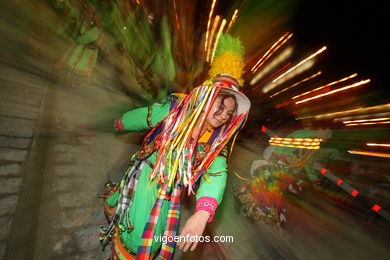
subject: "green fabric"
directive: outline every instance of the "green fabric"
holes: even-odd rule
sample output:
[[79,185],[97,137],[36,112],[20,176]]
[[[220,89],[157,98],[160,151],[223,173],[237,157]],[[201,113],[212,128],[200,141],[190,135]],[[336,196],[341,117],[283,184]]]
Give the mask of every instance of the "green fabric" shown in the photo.
[[90,49],[85,46],[87,44],[92,43],[99,38],[99,30],[97,27],[93,27],[93,28],[87,31],[76,39],[76,42],[79,43],[72,51],[68,59],[68,65],[70,69],[74,72],[85,76],[89,76],[92,72],[96,63],[98,54],[98,49]]
[[[133,231],[129,233],[125,232],[121,235],[128,248],[136,252],[138,247],[142,240],[140,239],[148,218],[151,209],[156,201],[158,190],[158,186],[155,180],[149,183],[149,176],[151,169],[148,165],[143,165],[134,196],[132,205],[130,208],[130,214],[131,222],[134,227]],[[226,157],[218,156],[208,170],[207,173],[215,173],[222,172],[218,175],[206,175],[210,182],[208,182],[202,177],[196,196],[197,199],[204,196],[215,198],[219,202],[221,202],[226,184],[227,172],[227,162]],[[143,107],[125,113],[122,118],[122,123],[127,131],[141,131],[150,129],[147,123],[148,107]],[[163,104],[156,104],[152,106],[151,122],[154,127],[159,122],[168,115],[170,107],[170,102]],[[165,228],[167,215],[170,201],[164,200],[157,226],[155,235],[163,234]],[[118,204],[119,190],[106,201],[111,208]],[[152,253],[156,252],[161,246],[160,242],[154,240],[152,246]],[[154,165],[156,161],[157,153],[156,151],[149,157],[149,161]],[[199,144],[198,149],[203,150],[204,146]]]
[[87,44],[91,43],[95,41],[99,38],[99,30],[96,26],[87,31],[83,32],[86,29],[82,29],[82,35],[79,36],[76,40],[77,43],[82,44]]
[[216,173],[221,172],[220,174],[214,175],[210,175],[206,174],[207,179],[211,182],[207,182],[205,178],[202,175],[199,188],[196,194],[196,198],[197,200],[202,197],[210,197],[214,198],[218,201],[218,205],[222,200],[226,184],[227,176],[227,159],[219,155],[212,164],[207,171],[207,173]]
[[[148,107],[142,107],[125,113],[122,117],[122,123],[126,131],[142,131],[150,129],[147,123]],[[170,103],[166,103],[164,104],[156,104],[151,107],[152,110],[151,119],[152,126],[156,126],[158,122],[160,122],[164,117],[168,115],[170,107]]]

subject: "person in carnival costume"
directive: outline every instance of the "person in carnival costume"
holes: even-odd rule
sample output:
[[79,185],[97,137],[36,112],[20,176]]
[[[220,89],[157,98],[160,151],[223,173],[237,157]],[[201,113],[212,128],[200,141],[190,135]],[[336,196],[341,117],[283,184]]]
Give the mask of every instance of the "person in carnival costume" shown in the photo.
[[72,47],[69,55],[68,55],[66,63],[68,71],[67,77],[68,85],[69,87],[74,88],[75,86],[75,78],[80,76],[85,77],[89,80],[94,70],[96,63],[98,55],[98,49],[102,44],[104,37],[102,27],[99,21],[98,15],[96,11],[92,6],[86,5],[83,14],[83,22],[80,29],[80,34],[75,40],[76,45]]
[[[133,157],[132,164],[125,173],[119,185],[107,184],[103,195],[106,216],[110,222],[107,227],[101,229],[100,239],[103,246],[112,241],[112,252],[111,259],[172,259],[176,241],[168,239],[177,235],[180,213],[180,194],[196,195],[195,213],[186,222],[181,232],[182,236],[201,236],[207,223],[211,222],[224,193],[227,175],[227,160],[228,154],[227,143],[237,135],[239,129],[243,127],[250,109],[250,100],[238,90],[243,81],[241,77],[243,70],[243,49],[240,40],[226,34],[221,37],[214,60],[208,75],[213,80],[204,82],[201,86],[194,88],[188,95],[178,94],[171,95],[168,102],[164,104],[156,104],[150,107],[139,108],[128,112],[114,122],[115,128],[119,131],[139,131],[151,129],[145,138],[141,148]],[[198,243],[182,240],[177,244],[183,251],[194,250]],[[166,236],[168,242],[164,244],[155,237]]]

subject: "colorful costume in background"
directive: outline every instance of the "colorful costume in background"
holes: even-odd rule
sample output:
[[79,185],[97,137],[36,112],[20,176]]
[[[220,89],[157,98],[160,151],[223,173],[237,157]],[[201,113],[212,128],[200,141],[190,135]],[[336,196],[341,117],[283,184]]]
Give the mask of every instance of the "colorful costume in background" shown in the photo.
[[77,44],[72,50],[68,58],[67,63],[68,69],[73,72],[79,75],[89,77],[92,73],[96,64],[97,59],[98,55],[98,48],[102,43],[103,39],[103,35],[101,31],[96,25],[90,27],[88,23],[84,23],[80,30],[81,35],[75,39]]
[[[245,217],[251,220],[257,221],[261,220],[269,224],[275,224],[280,225],[285,224],[286,220],[285,214],[285,210],[283,206],[283,192],[288,191],[296,193],[301,189],[297,184],[297,176],[300,171],[305,171],[310,181],[315,182],[320,178],[311,166],[315,150],[311,150],[295,148],[283,147],[278,146],[273,149],[272,154],[268,161],[262,162],[261,160],[253,162],[254,167],[252,174],[253,178],[245,183],[234,186],[234,194],[240,205],[240,211]],[[289,135],[290,138],[313,138],[319,136],[313,136],[313,132],[309,130],[298,130]]]

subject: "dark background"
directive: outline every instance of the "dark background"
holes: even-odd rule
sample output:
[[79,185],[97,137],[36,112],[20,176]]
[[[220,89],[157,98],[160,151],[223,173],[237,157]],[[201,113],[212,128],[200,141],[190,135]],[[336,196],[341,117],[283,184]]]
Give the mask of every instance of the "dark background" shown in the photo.
[[387,55],[389,46],[389,23],[387,18],[389,7],[388,2],[384,1],[360,1],[344,0],[338,1],[334,0],[320,1],[304,0],[299,2],[292,23],[295,28],[295,38],[299,41],[302,48],[309,48],[313,46],[328,46],[327,57],[328,68],[335,72],[340,71],[344,74],[357,72],[361,77],[370,78],[375,89],[379,89],[388,95],[389,93],[385,76],[388,65]]

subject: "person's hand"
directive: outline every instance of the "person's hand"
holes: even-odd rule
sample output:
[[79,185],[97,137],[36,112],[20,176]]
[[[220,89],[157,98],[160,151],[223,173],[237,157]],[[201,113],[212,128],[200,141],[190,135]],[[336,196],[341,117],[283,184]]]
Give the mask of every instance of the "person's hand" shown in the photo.
[[199,240],[199,236],[203,234],[205,227],[210,217],[210,213],[204,210],[200,210],[195,213],[189,218],[184,226],[180,236],[182,239],[177,244],[182,252],[186,252],[191,245],[191,252],[195,249],[197,245]]

